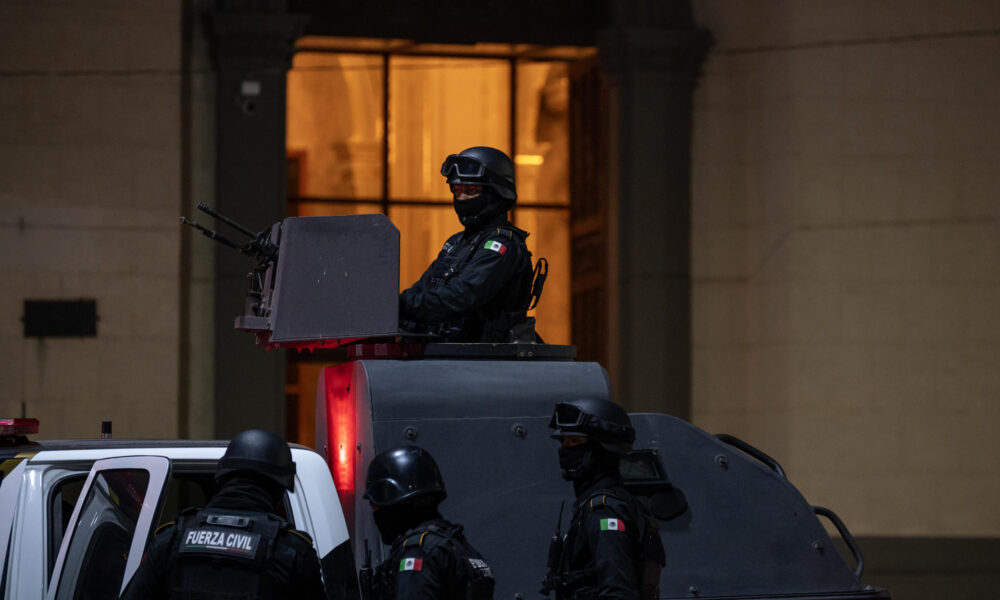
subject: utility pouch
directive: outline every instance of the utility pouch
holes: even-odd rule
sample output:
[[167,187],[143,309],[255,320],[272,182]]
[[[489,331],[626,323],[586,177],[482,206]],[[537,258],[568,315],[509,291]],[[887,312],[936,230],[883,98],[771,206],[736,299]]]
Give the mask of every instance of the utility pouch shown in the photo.
[[560,536],[553,536],[549,544],[547,566],[551,572],[559,568],[559,562],[562,552],[564,539]]
[[640,543],[642,548],[640,554],[642,561],[639,572],[639,595],[642,600],[653,600],[659,597],[659,586],[662,569],[665,565],[665,554],[659,534],[657,520],[645,510],[641,510],[640,514],[644,517],[644,529]]
[[467,575],[467,600],[493,600],[495,581],[491,569],[483,559],[466,556],[464,560],[466,564],[465,568]]

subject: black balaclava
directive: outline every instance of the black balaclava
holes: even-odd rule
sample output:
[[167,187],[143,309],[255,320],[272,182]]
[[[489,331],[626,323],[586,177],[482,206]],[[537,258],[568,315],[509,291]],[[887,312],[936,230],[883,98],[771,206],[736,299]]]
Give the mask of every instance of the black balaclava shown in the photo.
[[569,447],[562,447],[558,448],[559,464],[563,472],[562,476],[565,480],[573,482],[575,491],[579,492],[592,482],[601,476],[610,474],[617,475],[620,462],[619,456],[606,450],[598,443],[589,439],[585,444]]
[[490,188],[484,186],[482,192],[477,196],[464,200],[454,200],[454,209],[462,225],[467,229],[474,229],[486,224],[507,210],[507,203]]
[[373,517],[383,543],[389,546],[400,536],[424,522],[441,518],[437,509],[440,499],[423,497],[393,505],[378,507],[373,511]]

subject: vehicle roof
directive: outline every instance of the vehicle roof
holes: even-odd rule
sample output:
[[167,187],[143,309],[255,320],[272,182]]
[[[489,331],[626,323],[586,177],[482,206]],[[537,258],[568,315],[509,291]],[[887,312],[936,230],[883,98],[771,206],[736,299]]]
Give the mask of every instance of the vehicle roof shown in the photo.
[[[45,451],[118,450],[136,448],[221,448],[228,446],[229,440],[185,440],[163,439],[96,439],[44,440],[6,446],[0,444],[0,457],[14,456],[23,452],[36,453]],[[290,443],[291,449],[314,450],[300,444]]]

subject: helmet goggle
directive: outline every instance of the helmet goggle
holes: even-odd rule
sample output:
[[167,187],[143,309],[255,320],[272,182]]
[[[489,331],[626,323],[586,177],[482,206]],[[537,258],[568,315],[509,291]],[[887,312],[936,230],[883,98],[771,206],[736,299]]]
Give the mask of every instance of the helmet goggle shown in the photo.
[[443,163],[441,169],[441,174],[447,178],[483,178],[486,174],[486,166],[480,161],[471,157],[453,154],[447,157]]
[[553,414],[551,426],[559,428],[577,427],[585,424],[589,415],[574,405],[565,403],[558,403]]
[[589,438],[588,434],[600,435],[603,431],[630,443],[635,440],[635,431],[630,427],[625,427],[592,415],[569,403],[557,403],[549,424],[549,428],[557,430],[551,436],[556,438],[568,435],[578,435]]

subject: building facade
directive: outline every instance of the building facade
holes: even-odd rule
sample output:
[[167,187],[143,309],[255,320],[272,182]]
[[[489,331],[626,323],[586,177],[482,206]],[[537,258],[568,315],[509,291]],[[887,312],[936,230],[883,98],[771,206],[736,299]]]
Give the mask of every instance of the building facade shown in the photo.
[[[97,435],[101,420],[114,420],[116,435],[130,437],[224,437],[252,425],[282,429],[295,418],[284,401],[296,358],[262,351],[229,325],[242,308],[247,260],[182,228],[176,219],[204,201],[253,228],[263,227],[313,200],[372,200],[390,213],[404,198],[390,187],[408,163],[396,110],[374,111],[372,143],[334,146],[379,171],[350,181],[378,181],[369,194],[334,172],[326,189],[290,190],[292,142],[349,114],[350,141],[366,105],[330,108],[305,125],[292,90],[308,71],[308,50],[352,47],[351,60],[383,61],[389,99],[426,56],[493,61],[508,97],[487,112],[510,114],[495,140],[517,158],[526,183],[535,151],[518,146],[518,140],[549,141],[535,126],[517,129],[525,113],[516,93],[530,58],[565,70],[550,81],[569,90],[564,124],[566,206],[534,207],[566,218],[550,226],[524,212],[568,257],[559,289],[568,339],[608,368],[618,399],[631,409],[664,411],[688,418],[705,430],[736,434],[778,458],[808,500],[834,507],[868,549],[869,580],[906,597],[979,597],[995,587],[1000,555],[1000,467],[996,467],[1000,346],[1000,204],[992,185],[1000,156],[1000,8],[987,1],[794,2],[503,2],[478,7],[436,2],[417,12],[403,2],[235,1],[184,0],[180,2],[8,0],[0,5],[0,254],[4,276],[0,414],[39,416],[44,438]],[[61,337],[28,332],[28,302],[82,300],[96,306],[96,335]],[[306,155],[305,172],[323,158]],[[359,39],[376,45],[358,53]]]

